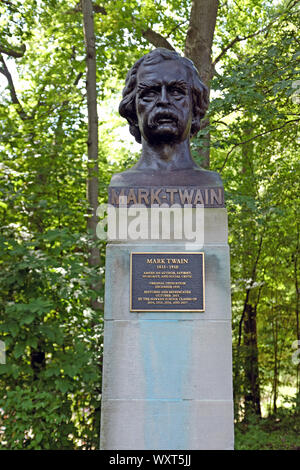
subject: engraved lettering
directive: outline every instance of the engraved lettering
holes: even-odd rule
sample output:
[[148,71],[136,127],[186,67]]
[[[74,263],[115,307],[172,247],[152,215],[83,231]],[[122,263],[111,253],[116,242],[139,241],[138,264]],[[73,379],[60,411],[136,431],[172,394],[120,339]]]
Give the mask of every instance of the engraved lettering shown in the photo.
[[180,188],[179,190],[179,194],[181,203],[184,204],[192,204],[192,198],[194,193],[194,189],[190,190],[190,193],[186,188],[183,192]]
[[158,259],[152,258],[147,258],[147,263],[153,264],[164,263],[165,263],[165,259],[161,259],[157,258]]
[[[182,206],[187,205],[195,206],[200,204],[206,207],[224,207],[224,194],[222,188],[206,188],[202,189],[194,187],[195,188],[164,188],[160,187],[158,188],[110,188],[110,196],[109,201],[112,205],[117,206],[120,204],[120,197],[127,195],[127,205],[136,204],[143,204],[148,207],[150,206],[169,207],[177,204]],[[177,198],[176,194],[180,196]]]
[[169,263],[178,264],[182,264],[187,263],[190,261],[187,259],[167,259],[168,263],[171,264]]
[[208,205],[209,203],[209,190],[207,189],[204,190],[205,194],[205,204]]
[[167,188],[166,191],[166,193],[170,193],[170,203],[171,205],[174,204],[174,194],[179,191],[178,190],[178,189],[175,188],[174,190],[173,188],[171,189]]
[[130,188],[128,194],[127,202],[128,206],[132,201],[134,203],[132,204],[137,204],[137,201],[134,189]]
[[161,202],[159,198],[159,194],[162,190],[162,188],[160,188],[155,191],[153,190],[155,189],[151,189],[151,205],[155,203],[159,204],[160,206]]
[[196,192],[194,202],[195,206],[197,204],[203,204],[204,206],[204,202],[202,193],[200,189],[199,188]]
[[140,189],[139,187],[138,192],[138,204],[142,204],[142,200],[144,200],[144,203],[148,205],[149,203],[148,196],[149,198],[149,190],[145,189]]
[[222,205],[223,201],[222,200],[222,192],[221,188],[219,188],[217,189],[218,193],[217,195],[216,190],[212,189],[210,190],[211,196],[211,202],[212,206],[214,204],[214,200],[218,203],[216,204]]
[[119,197],[124,196],[124,188],[122,188],[119,194],[112,187],[111,194],[111,203],[117,205],[119,204]]

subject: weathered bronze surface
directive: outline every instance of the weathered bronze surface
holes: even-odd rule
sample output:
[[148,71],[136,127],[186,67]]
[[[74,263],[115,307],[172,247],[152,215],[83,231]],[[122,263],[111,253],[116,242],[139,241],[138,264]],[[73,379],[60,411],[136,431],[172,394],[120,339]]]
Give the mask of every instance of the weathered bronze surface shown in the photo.
[[130,311],[144,311],[201,312],[205,310],[204,252],[132,252],[130,260]]
[[223,187],[220,176],[215,172],[204,170],[197,165],[191,156],[190,145],[190,138],[200,130],[200,121],[204,117],[208,104],[208,93],[207,89],[200,79],[196,69],[191,61],[174,52],[160,48],[152,51],[138,60],[128,73],[121,103],[119,109],[121,115],[127,119],[131,132],[142,145],[141,159],[131,168],[112,177],[110,186],[122,188],[137,187],[162,187],[166,185],[176,187],[219,188]]

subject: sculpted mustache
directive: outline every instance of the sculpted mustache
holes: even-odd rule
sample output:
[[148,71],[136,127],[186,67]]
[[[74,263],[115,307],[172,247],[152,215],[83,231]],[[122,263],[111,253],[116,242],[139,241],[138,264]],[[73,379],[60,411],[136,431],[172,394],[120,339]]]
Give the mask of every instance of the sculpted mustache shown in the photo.
[[152,127],[156,126],[159,120],[162,119],[171,119],[175,121],[177,124],[178,119],[178,115],[174,112],[171,110],[166,110],[154,110],[149,116],[148,126]]

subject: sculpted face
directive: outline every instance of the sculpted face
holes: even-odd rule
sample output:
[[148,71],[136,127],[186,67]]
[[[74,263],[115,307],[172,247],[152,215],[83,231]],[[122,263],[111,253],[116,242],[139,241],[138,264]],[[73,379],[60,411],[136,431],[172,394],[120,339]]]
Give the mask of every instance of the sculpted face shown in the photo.
[[138,71],[137,78],[136,110],[140,132],[146,141],[153,144],[165,142],[182,142],[190,135],[190,131],[192,120],[192,104],[188,73],[185,67],[176,60],[165,60],[157,64],[149,66],[145,66],[141,65]]

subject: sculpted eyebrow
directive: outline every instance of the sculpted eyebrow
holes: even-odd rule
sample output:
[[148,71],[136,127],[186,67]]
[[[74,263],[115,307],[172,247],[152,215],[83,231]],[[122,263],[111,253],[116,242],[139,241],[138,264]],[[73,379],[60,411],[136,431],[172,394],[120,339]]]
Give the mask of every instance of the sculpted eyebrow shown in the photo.
[[155,87],[155,84],[152,82],[140,82],[137,87],[138,90],[141,91],[148,88],[148,89],[151,88]]
[[[145,89],[153,89],[159,86],[163,83],[159,82],[140,82],[137,87],[138,91],[141,91]],[[167,86],[177,86],[181,88],[186,90],[188,88],[188,84],[183,80],[175,80],[168,83],[167,82]]]
[[183,89],[187,89],[188,87],[187,83],[183,80],[175,80],[171,82],[167,85],[170,86],[177,86]]

